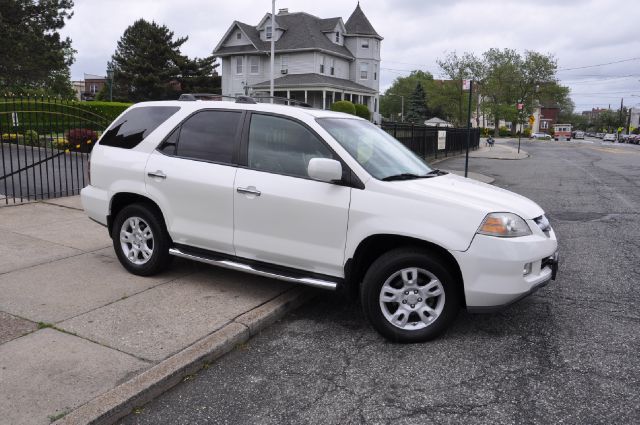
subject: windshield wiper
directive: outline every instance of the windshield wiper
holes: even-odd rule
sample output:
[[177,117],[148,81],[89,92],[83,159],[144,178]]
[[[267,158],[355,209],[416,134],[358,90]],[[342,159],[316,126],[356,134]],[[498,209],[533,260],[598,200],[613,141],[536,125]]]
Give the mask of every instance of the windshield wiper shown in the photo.
[[428,178],[435,177],[435,176],[430,174],[424,175],[418,175],[410,173],[402,173],[400,174],[399,174],[388,176],[382,179],[384,181],[406,180],[416,179],[421,178]]
[[444,175],[448,174],[448,172],[437,169],[434,169],[426,174],[430,175],[434,175],[437,176]]

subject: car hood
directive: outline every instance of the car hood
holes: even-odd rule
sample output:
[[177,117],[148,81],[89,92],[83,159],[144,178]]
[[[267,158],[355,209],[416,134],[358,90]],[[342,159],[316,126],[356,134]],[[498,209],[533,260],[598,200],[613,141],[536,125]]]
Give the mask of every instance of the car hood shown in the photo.
[[402,189],[423,197],[430,201],[438,200],[451,204],[458,204],[462,207],[479,210],[485,214],[493,212],[509,212],[514,213],[525,219],[532,219],[540,216],[545,212],[536,203],[525,197],[501,188],[450,173],[445,175],[431,178],[410,180],[398,182],[402,187]]

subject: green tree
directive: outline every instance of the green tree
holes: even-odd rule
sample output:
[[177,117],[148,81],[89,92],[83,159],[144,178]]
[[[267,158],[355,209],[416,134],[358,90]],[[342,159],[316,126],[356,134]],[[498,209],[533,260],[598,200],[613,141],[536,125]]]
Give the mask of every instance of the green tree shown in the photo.
[[423,124],[428,117],[427,116],[428,111],[426,101],[426,95],[424,90],[421,84],[417,83],[415,88],[413,92],[409,98],[406,119],[408,121],[415,124]]
[[[434,84],[429,93],[430,103],[431,107],[442,111],[442,117],[458,126],[466,126],[468,111],[468,91],[463,90],[462,80],[470,79],[477,81],[481,78],[483,66],[481,60],[472,53],[465,53],[460,56],[455,51],[450,53],[442,60],[436,60],[442,72],[449,80],[440,82],[440,84]],[[472,110],[476,110],[477,104],[477,96],[472,96]],[[477,93],[477,87],[474,87],[474,93]]]
[[380,97],[380,111],[382,115],[388,119],[395,121],[399,119],[402,109],[402,98],[404,98],[405,115],[407,113],[408,101],[415,89],[417,84],[421,84],[423,88],[426,87],[433,82],[433,77],[430,73],[418,70],[413,70],[408,76],[396,78],[389,89]]
[[189,37],[181,37],[174,39],[174,33],[165,26],[139,19],[127,28],[117,44],[117,48],[107,68],[114,71],[113,99],[136,101],[154,100],[175,98],[180,91],[176,87],[198,88],[209,86],[212,81],[212,72],[215,66],[213,57],[197,58],[192,60],[181,54],[180,47],[187,41]]
[[6,92],[73,97],[73,92],[69,76],[69,67],[73,62],[74,51],[69,38],[62,38],[59,31],[72,16],[73,0],[0,0],[0,32],[2,40],[0,44],[0,92]]

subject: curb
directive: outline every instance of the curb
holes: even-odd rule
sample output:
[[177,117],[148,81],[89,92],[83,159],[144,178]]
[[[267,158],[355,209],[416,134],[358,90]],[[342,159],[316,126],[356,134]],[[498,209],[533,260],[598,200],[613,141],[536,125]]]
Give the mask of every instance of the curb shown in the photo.
[[288,312],[297,308],[315,296],[315,292],[304,288],[294,287],[262,305],[241,315],[223,327],[176,354],[166,359],[140,374],[86,403],[52,424],[59,425],[75,425],[79,424],[110,425],[128,414],[136,407],[142,406],[179,383],[187,376],[195,373],[211,362],[227,353],[281,318]]

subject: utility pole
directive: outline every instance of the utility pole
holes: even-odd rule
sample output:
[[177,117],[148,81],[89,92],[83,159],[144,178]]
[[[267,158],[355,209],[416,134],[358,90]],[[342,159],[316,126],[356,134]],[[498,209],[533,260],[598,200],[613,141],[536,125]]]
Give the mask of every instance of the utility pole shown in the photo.
[[473,80],[465,80],[463,83],[463,91],[466,87],[467,81],[469,85],[468,87],[469,91],[468,106],[467,134],[466,148],[465,165],[465,179],[468,175],[469,148],[470,143],[471,131],[471,114],[472,100],[473,84]]
[[271,33],[270,56],[271,73],[270,80],[270,91],[271,103],[274,103],[274,82],[275,52],[275,32],[276,34],[275,25],[275,0],[272,0],[272,5],[271,28]]

